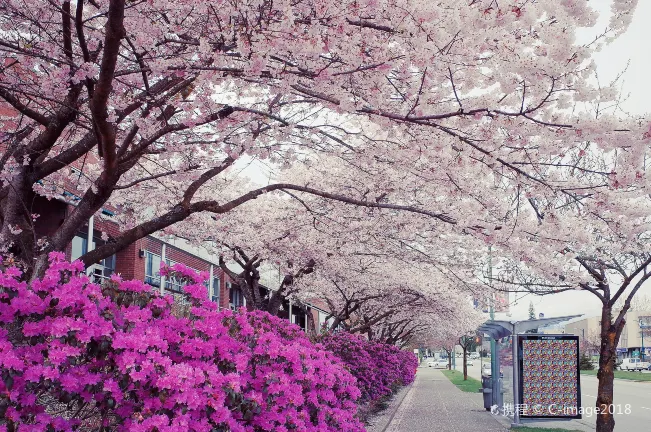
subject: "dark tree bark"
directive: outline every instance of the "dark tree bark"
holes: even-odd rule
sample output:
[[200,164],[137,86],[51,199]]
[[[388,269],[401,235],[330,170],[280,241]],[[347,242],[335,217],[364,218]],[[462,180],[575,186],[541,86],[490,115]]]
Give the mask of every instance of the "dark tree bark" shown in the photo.
[[601,343],[600,350],[599,369],[597,375],[598,381],[598,385],[596,406],[599,410],[596,421],[596,432],[612,432],[615,426],[614,411],[614,371],[617,358],[616,349],[626,320],[613,323],[611,307],[604,307],[602,311],[601,324]]
[[476,336],[473,332],[472,334],[467,334],[459,337],[459,344],[462,348],[463,352],[463,370],[464,380],[467,380],[467,354],[470,348],[476,345]]
[[443,347],[443,349],[446,353],[448,356],[448,370],[452,370],[452,356],[454,353],[454,346],[450,348]]
[[292,289],[297,280],[313,272],[316,264],[314,260],[310,260],[295,273],[286,275],[277,289],[272,290],[259,284],[260,278],[259,268],[264,259],[257,256],[249,257],[245,251],[239,247],[230,247],[233,251],[233,259],[242,269],[239,273],[229,268],[222,255],[219,261],[220,267],[241,290],[246,300],[248,310],[264,310],[273,315],[278,315],[280,308],[284,302],[290,295],[294,293]]

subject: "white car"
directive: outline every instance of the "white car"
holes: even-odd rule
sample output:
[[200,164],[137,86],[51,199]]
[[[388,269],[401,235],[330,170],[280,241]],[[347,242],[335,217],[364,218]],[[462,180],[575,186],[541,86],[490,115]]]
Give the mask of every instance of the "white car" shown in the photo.
[[427,362],[427,366],[429,367],[438,368],[447,368],[448,366],[448,360],[446,359],[440,359],[436,360],[431,360]]
[[474,365],[473,360],[472,358],[467,358],[466,361],[466,365],[468,366],[472,366]]
[[640,371],[645,370],[649,368],[649,362],[643,362],[638,358],[624,358],[618,369],[625,371]]

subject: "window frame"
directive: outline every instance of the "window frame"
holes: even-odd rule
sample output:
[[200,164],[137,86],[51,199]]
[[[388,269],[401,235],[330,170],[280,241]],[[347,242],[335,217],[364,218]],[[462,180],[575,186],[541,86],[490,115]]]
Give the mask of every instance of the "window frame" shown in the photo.
[[[160,266],[162,259],[161,255],[156,254],[153,252],[145,250],[145,278],[144,282],[150,285],[155,287],[160,288],[161,282],[160,270]],[[158,269],[154,270],[153,257],[157,257],[159,262]],[[152,274],[148,274],[149,268],[150,266]],[[149,257],[152,257],[151,262],[151,267],[149,264],[150,260]]]
[[[101,283],[102,281],[110,279],[112,275],[116,272],[117,262],[117,257],[115,253],[110,256],[103,259],[99,262],[88,267],[88,269],[92,269],[90,275],[95,283]],[[73,261],[78,259],[88,252],[88,232],[77,232],[71,242],[71,260]],[[102,236],[96,236],[94,232],[93,237],[93,242],[95,247],[105,245],[107,242],[100,237]],[[81,239],[81,253],[75,256],[75,247],[76,239]]]

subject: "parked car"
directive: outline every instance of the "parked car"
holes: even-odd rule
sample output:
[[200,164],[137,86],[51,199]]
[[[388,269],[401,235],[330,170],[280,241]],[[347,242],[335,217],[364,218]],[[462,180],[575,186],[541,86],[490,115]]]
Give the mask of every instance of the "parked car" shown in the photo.
[[472,359],[479,359],[479,353],[473,352],[474,353],[470,353],[469,358]]
[[435,361],[433,367],[436,368],[440,368],[447,369],[449,363],[448,359],[442,358],[439,359]]
[[470,366],[474,365],[473,359],[472,358],[468,358],[466,359],[466,363],[469,367]]
[[[482,376],[489,377],[493,376],[492,375],[491,364],[489,363],[483,363],[481,372]],[[500,369],[500,378],[504,377],[503,371],[504,370]]]
[[643,362],[638,358],[625,358],[619,366],[619,369],[625,371],[640,371],[649,369],[649,362]]

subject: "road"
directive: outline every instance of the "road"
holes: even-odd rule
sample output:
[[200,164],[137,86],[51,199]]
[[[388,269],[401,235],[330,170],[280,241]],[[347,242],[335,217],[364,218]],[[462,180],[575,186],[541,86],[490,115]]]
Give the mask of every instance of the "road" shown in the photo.
[[[618,432],[641,431],[648,431],[651,423],[651,382],[638,382],[623,380],[615,380],[614,397],[616,426],[614,430]],[[581,423],[594,428],[595,420],[595,415],[587,415],[589,409],[595,408],[597,391],[597,377],[581,374],[581,400],[584,413]],[[476,361],[472,366],[468,366],[468,375],[480,380],[480,362]],[[461,359],[457,359],[457,370],[462,370]]]

